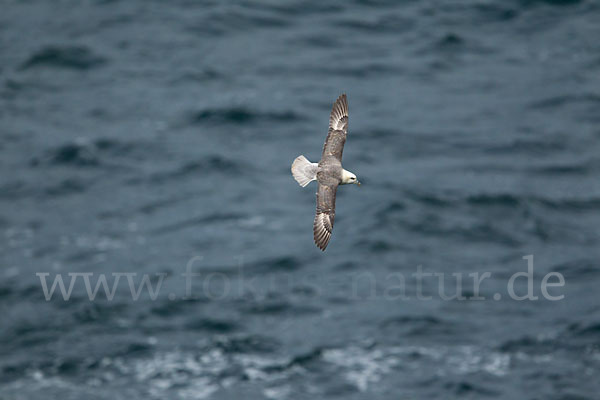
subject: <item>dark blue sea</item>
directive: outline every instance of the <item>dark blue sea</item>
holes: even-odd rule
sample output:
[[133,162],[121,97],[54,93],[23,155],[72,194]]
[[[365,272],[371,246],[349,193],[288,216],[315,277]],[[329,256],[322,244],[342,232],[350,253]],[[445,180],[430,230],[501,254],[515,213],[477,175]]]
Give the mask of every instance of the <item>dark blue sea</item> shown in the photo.
[[[593,0],[254,1],[38,0],[0,0],[0,400],[89,399],[118,400],[149,399],[501,399],[600,400],[600,2]],[[302,189],[291,176],[290,163],[301,153],[314,162],[320,157],[332,103],[342,92],[348,95],[350,118],[343,162],[364,184],[339,187],[333,238],[324,254],[312,243],[316,183]]]

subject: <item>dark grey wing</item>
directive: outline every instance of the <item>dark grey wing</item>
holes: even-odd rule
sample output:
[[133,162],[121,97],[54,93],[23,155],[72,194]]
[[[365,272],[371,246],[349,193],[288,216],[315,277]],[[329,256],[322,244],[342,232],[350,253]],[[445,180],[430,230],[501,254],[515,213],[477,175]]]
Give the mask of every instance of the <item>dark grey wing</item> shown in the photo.
[[313,228],[315,244],[323,251],[325,250],[330,240],[334,223],[335,211],[335,204],[337,185],[327,186],[328,185],[319,184],[316,199],[316,213]]
[[337,99],[333,105],[332,110],[330,116],[329,128],[333,130],[341,130],[346,132],[348,123],[348,106],[346,94],[341,94]]
[[342,94],[334,103],[330,116],[328,135],[325,142],[322,156],[332,155],[341,162],[343,150],[347,135],[348,117],[348,106],[346,94]]

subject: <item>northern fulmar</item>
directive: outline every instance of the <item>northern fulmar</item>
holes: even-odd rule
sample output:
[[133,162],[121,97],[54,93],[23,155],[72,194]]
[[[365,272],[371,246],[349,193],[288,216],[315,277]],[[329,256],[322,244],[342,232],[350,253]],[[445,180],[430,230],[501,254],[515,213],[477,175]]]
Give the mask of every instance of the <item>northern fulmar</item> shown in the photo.
[[338,185],[351,184],[361,185],[355,174],[342,168],[342,154],[347,135],[348,117],[348,106],[346,94],[342,94],[338,97],[333,106],[330,116],[328,133],[324,145],[321,160],[317,163],[312,163],[303,155],[298,156],[294,161],[291,168],[292,175],[302,188],[315,179],[318,183],[318,190],[316,194],[316,213],[313,226],[314,240],[318,248],[325,251],[331,237],[334,222],[336,193]]

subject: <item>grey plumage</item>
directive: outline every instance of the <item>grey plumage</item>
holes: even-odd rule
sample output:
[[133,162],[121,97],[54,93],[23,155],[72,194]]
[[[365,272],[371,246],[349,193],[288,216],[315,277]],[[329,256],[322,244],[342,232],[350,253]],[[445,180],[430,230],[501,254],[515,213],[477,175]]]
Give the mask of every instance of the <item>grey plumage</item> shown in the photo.
[[[316,195],[316,212],[313,226],[314,240],[319,249],[325,250],[330,240],[335,218],[335,204],[337,187],[344,183],[355,183],[359,184],[354,175],[343,169],[341,164],[344,145],[346,140],[348,123],[348,105],[346,95],[342,94],[334,103],[330,116],[328,134],[324,144],[321,160],[317,163],[311,163],[303,156],[297,157],[292,166],[292,174],[299,184],[304,187],[312,180],[318,180],[318,189]],[[346,173],[348,178],[347,182],[343,181]]]

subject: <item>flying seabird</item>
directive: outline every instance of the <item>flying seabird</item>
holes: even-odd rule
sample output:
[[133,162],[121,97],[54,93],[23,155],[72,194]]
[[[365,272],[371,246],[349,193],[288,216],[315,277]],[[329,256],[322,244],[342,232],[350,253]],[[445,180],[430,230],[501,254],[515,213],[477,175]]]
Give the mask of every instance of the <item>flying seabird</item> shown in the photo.
[[333,106],[330,116],[328,134],[324,144],[321,160],[317,163],[312,163],[305,157],[301,155],[294,160],[291,169],[293,177],[303,188],[315,179],[318,183],[318,190],[316,194],[316,213],[313,226],[314,240],[318,248],[324,251],[330,240],[334,222],[336,192],[338,185],[351,184],[361,185],[355,174],[342,168],[342,154],[347,135],[348,117],[348,105],[346,95],[342,94],[338,97]]

